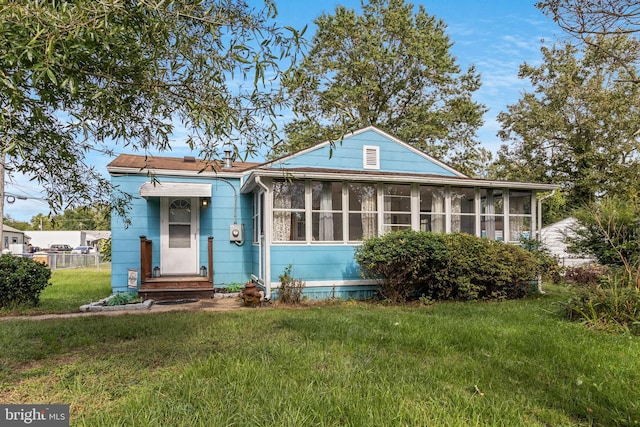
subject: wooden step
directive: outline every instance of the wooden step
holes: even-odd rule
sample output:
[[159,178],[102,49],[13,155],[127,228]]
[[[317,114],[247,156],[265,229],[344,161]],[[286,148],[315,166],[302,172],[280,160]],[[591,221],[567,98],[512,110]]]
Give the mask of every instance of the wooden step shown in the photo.
[[137,292],[139,296],[144,299],[152,299],[156,301],[177,300],[181,299],[198,298],[198,299],[213,298],[214,294],[213,288],[209,289],[172,289],[167,288],[163,289],[141,289]]
[[143,283],[141,285],[141,290],[162,289],[213,289],[213,284],[205,278],[191,279],[186,280],[181,278],[163,278],[162,280],[156,279],[148,279]]

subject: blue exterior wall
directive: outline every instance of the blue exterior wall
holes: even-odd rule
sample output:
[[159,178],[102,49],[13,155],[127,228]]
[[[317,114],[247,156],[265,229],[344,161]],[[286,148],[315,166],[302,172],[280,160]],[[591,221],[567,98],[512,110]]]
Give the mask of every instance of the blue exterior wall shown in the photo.
[[[354,245],[290,245],[272,245],[271,250],[271,280],[273,284],[280,281],[280,276],[288,265],[292,265],[291,274],[293,278],[302,280],[308,285],[315,281],[329,282],[333,281],[340,282],[344,281],[363,280],[359,275],[359,268],[354,259]],[[306,286],[303,291],[303,296],[310,299],[327,299],[331,298],[352,299],[364,299],[373,297],[378,286],[372,285],[341,285],[337,282],[336,285],[324,286]],[[278,290],[274,289],[271,298],[277,298]]]
[[153,249],[154,266],[159,258],[159,235],[160,231],[159,200],[152,200],[148,202],[139,196],[139,187],[148,180],[145,176],[128,176],[124,177],[112,177],[112,183],[121,191],[134,196],[130,202],[127,216],[130,223],[126,229],[124,219],[116,215],[112,215],[112,278],[111,282],[113,293],[123,292],[127,291],[128,275],[127,275],[129,267],[140,271],[140,243],[139,236],[143,235],[154,242]]
[[389,172],[431,174],[455,177],[454,173],[421,155],[373,130],[369,130],[346,138],[341,142],[336,143],[332,153],[330,145],[323,146],[299,156],[294,156],[275,163],[272,167],[276,168],[285,167],[293,168],[298,167],[310,167],[351,170],[363,169],[363,146],[367,145],[378,146],[380,155],[380,171]]
[[[214,278],[214,285],[220,287],[232,283],[246,283],[250,278],[252,271],[252,256],[253,248],[251,243],[252,229],[252,196],[239,194],[240,180],[226,179],[233,184],[237,194],[237,224],[244,224],[245,230],[245,241],[243,245],[239,246],[229,240],[229,228],[233,221],[233,201],[234,193],[232,188],[227,183],[217,180],[207,181],[206,179],[198,182],[212,182],[212,202],[210,207],[205,209],[206,215],[201,208],[201,238],[206,240],[207,236],[213,236]],[[200,244],[201,258],[206,261],[207,253],[206,244]],[[205,223],[209,225],[209,231],[203,227]]]
[[[245,243],[241,247],[229,241],[229,228],[233,221],[234,191],[230,185],[222,181],[204,177],[200,178],[165,177],[159,176],[158,180],[169,182],[192,182],[212,184],[212,198],[210,207],[200,209],[200,234],[199,249],[200,265],[208,265],[208,236],[213,236],[214,285],[219,286],[235,282],[244,283],[250,278],[253,248],[251,244],[252,227],[251,222],[252,196],[239,194],[239,179],[226,179],[237,191],[237,223],[245,225]],[[140,249],[139,236],[143,235],[152,241],[152,266],[160,265],[160,198],[145,199],[139,196],[139,187],[150,179],[144,175],[128,175],[126,176],[112,176],[112,182],[122,191],[134,196],[128,213],[129,227],[125,229],[123,219],[113,214],[112,219],[112,289],[114,293],[127,291],[127,275],[129,267],[140,270]]]
[[359,268],[354,259],[354,246],[350,245],[271,245],[271,282],[279,282],[279,277],[288,265],[292,265],[292,276],[305,281],[360,280]]

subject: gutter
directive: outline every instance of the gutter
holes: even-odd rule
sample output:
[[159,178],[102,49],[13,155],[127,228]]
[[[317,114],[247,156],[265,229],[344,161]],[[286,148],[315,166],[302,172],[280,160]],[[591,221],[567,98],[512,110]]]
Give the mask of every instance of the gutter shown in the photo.
[[[347,170],[326,172],[316,171],[302,171],[286,169],[282,170],[277,169],[269,170],[253,170],[252,172],[257,179],[258,176],[276,178],[308,179],[329,180],[354,181],[397,182],[409,182],[428,185],[443,185],[470,187],[524,189],[528,190],[545,191],[553,190],[557,189],[557,185],[551,184],[492,180],[487,180],[471,178],[464,178],[452,176],[424,176],[398,173],[384,174],[351,173]],[[244,184],[248,186],[250,179]]]

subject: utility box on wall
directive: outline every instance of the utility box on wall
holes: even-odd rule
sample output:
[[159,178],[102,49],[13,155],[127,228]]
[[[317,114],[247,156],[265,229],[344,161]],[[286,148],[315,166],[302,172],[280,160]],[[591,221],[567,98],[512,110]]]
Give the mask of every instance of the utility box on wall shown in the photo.
[[229,237],[231,242],[242,243],[244,242],[244,224],[231,224],[230,227],[230,233]]

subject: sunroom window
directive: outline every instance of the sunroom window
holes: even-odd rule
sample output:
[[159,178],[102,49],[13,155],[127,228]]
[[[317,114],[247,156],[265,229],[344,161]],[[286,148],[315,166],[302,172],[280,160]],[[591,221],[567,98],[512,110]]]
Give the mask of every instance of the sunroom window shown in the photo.
[[377,236],[377,192],[375,184],[355,183],[349,183],[348,188],[349,206],[348,204],[349,234],[349,241],[357,241]]
[[515,242],[531,238],[532,207],[531,204],[532,195],[531,191],[513,190],[509,190],[509,241]]
[[305,225],[305,183],[302,181],[294,181],[276,180],[273,184],[273,241],[302,241],[306,240]]
[[409,228],[411,227],[411,186],[408,184],[384,184],[383,201],[384,201],[383,230],[385,232],[396,231]]
[[450,194],[451,204],[451,232],[460,232],[475,235],[475,188],[451,188]]
[[444,187],[420,186],[420,231],[445,232],[445,191]]
[[342,182],[337,182],[311,181],[312,203],[312,239],[315,241],[343,241],[342,208]]
[[504,205],[503,190],[489,189],[481,189],[481,207],[482,211],[481,222],[481,236],[500,241],[504,240]]

